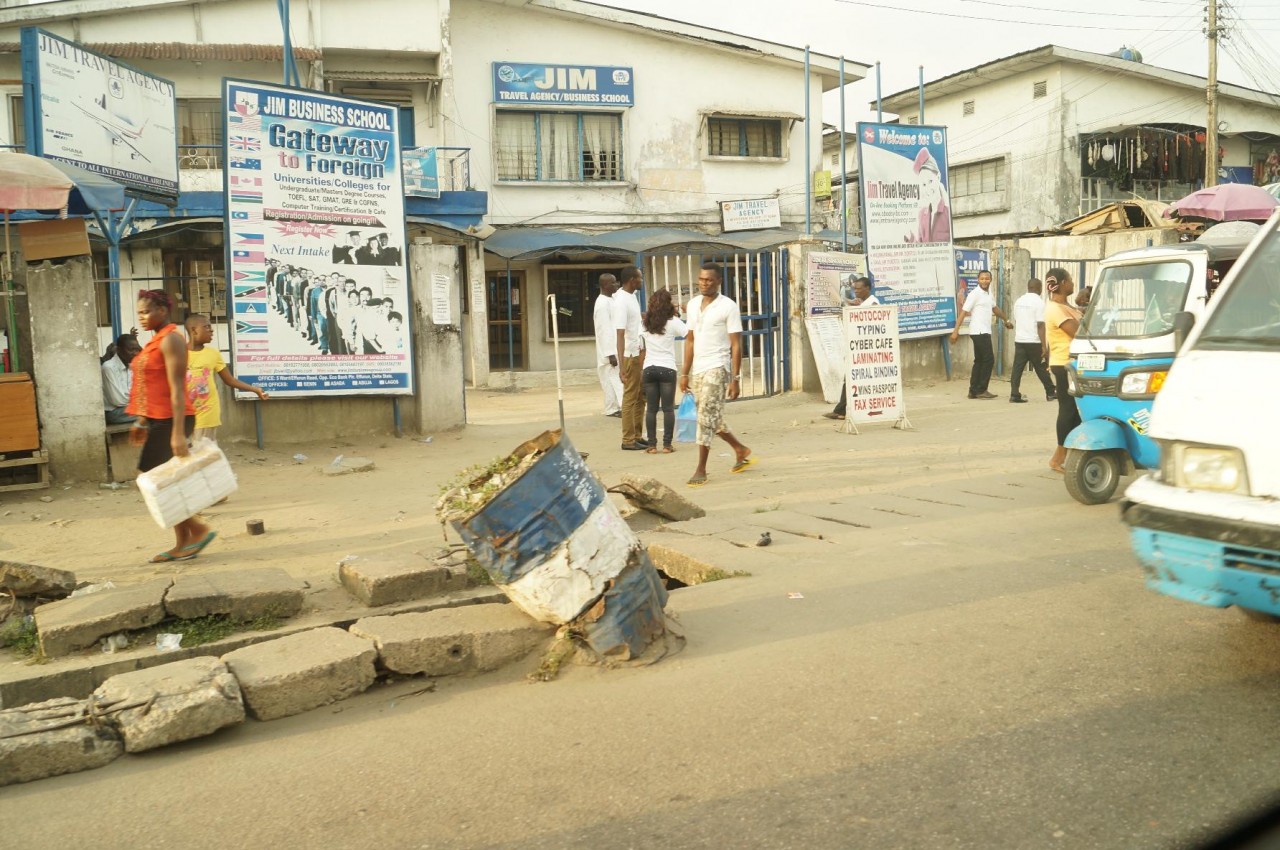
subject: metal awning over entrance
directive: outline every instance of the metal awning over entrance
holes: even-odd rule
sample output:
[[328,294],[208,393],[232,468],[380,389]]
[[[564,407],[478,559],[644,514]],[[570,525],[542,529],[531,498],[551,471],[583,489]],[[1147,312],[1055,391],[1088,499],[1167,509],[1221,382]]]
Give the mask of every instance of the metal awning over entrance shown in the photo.
[[682,249],[709,252],[755,252],[773,249],[803,239],[802,233],[784,229],[733,232],[715,235],[685,229],[665,227],[637,227],[596,234],[588,234],[549,228],[521,227],[500,230],[485,241],[485,251],[507,260],[531,260],[555,253],[645,254]]

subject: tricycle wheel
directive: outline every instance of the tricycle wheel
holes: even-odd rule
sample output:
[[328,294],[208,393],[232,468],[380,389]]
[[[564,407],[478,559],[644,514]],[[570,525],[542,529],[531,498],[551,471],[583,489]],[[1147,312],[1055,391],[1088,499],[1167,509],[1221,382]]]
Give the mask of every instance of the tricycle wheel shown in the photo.
[[1258,622],[1269,623],[1280,623],[1280,617],[1263,611],[1237,606],[1235,607],[1247,618]]
[[1115,450],[1093,451],[1069,450],[1066,458],[1064,480],[1069,494],[1078,501],[1087,505],[1101,504],[1110,500],[1118,486],[1121,475],[1122,463]]

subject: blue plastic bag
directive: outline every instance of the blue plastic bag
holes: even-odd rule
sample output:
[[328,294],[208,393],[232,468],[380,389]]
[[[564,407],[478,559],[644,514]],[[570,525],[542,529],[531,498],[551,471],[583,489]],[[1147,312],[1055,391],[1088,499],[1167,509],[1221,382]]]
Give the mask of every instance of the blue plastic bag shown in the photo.
[[697,413],[696,400],[692,393],[686,393],[683,398],[677,410],[675,439],[677,442],[692,443],[696,441],[697,427]]

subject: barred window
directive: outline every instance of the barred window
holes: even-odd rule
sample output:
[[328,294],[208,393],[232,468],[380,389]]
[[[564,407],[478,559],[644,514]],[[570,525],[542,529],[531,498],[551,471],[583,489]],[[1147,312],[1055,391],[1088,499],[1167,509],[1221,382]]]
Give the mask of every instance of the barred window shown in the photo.
[[782,158],[783,122],[779,119],[737,118],[731,117],[710,117],[707,122],[708,144],[708,156],[729,157]]
[[497,176],[499,180],[554,182],[561,181],[574,182],[598,180],[618,181],[623,179],[622,158],[622,115],[613,113],[537,112],[508,110],[497,112],[496,139]]
[[955,198],[992,192],[1004,191],[1006,182],[1006,163],[1003,158],[976,163],[956,166],[951,166],[949,173],[950,182],[948,187],[951,196]]

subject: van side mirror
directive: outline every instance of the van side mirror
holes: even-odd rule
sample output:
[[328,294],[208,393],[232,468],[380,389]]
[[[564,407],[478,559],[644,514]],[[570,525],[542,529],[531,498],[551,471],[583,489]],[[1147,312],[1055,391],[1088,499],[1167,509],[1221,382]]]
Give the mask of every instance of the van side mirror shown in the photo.
[[1195,324],[1195,317],[1193,313],[1187,311],[1183,311],[1175,314],[1173,318],[1173,329],[1175,344],[1176,348],[1180,350]]

